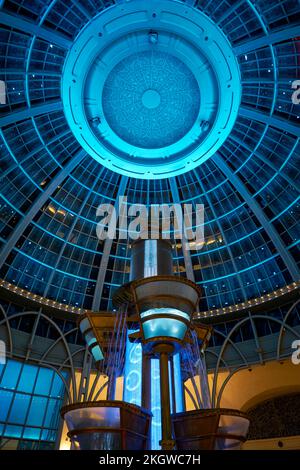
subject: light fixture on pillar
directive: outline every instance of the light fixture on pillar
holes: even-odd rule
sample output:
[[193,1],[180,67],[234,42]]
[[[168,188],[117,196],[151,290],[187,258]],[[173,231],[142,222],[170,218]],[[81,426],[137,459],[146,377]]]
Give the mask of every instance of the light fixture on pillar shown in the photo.
[[96,364],[100,364],[98,363],[105,358],[101,347],[102,341],[102,336],[100,332],[103,331],[103,317],[97,313],[87,313],[80,316],[79,327],[83,335],[88,346],[89,350],[93,357]]

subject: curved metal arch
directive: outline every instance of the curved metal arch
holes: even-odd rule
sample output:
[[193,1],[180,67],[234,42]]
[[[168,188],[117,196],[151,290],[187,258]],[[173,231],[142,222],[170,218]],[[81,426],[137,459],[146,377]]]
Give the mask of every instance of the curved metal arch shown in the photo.
[[[210,354],[217,358],[218,358],[218,354],[215,352],[209,349],[207,349],[204,354],[206,355]],[[222,357],[221,360],[227,370],[230,370],[230,367]]]
[[285,131],[298,137],[300,137],[300,130],[299,126],[291,123],[287,120],[278,117],[273,115],[268,114],[246,106],[241,106],[239,110],[239,116],[241,116],[267,125],[268,126],[272,126]]
[[71,397],[68,384],[65,378],[60,371],[60,369],[58,369],[54,366],[50,364],[46,363],[45,362],[46,367],[51,369],[56,373],[57,373],[63,382],[65,390],[65,391],[67,394],[69,402],[71,402]]
[[[43,355],[40,360],[42,362],[57,344],[60,342],[61,338],[59,337],[52,343]],[[66,337],[70,334],[78,330],[78,328],[72,328],[74,329],[70,330],[64,334],[64,337]]]
[[277,361],[280,357],[280,350],[283,337],[284,328],[289,325],[286,325],[286,322],[289,316],[294,310],[300,302],[300,299],[298,299],[290,308],[286,314],[283,320],[282,325],[280,329],[278,338],[277,347]]
[[[8,317],[2,305],[0,305],[0,310],[7,321],[5,322],[9,333],[10,349],[10,355],[13,356],[13,350],[12,345],[13,347],[12,339],[11,328],[9,322],[9,318],[13,318],[12,317]],[[46,362],[44,364],[58,374],[64,384],[66,392],[67,392],[68,398],[70,401],[70,395],[69,388],[66,381],[64,377],[61,373],[59,368],[54,367],[53,365]],[[43,362],[44,361],[36,360],[37,362],[42,364]],[[3,323],[3,321],[0,321],[0,327]],[[36,312],[39,313],[41,312]]]
[[94,400],[95,402],[98,398],[101,392],[107,387],[108,387],[109,383],[109,377],[107,381],[107,382],[104,383],[100,388],[94,398]]
[[[217,379],[219,371],[220,365],[220,360],[223,353],[225,349],[227,342],[230,337],[240,326],[249,321],[252,328],[252,324],[249,317],[243,319],[234,326],[223,344],[220,352],[219,355],[215,371],[215,373],[212,390],[212,407],[215,404]],[[275,323],[282,324],[282,321],[279,320],[268,315],[255,315],[253,318],[253,322],[257,319],[269,320],[274,322]],[[297,337],[300,338],[300,334],[296,333],[292,328],[287,325],[285,327],[293,334]]]
[[[72,355],[67,342],[63,333],[54,321],[44,314],[40,312],[28,311],[26,312],[21,312],[13,315],[9,317],[9,321],[15,318],[18,318],[24,316],[31,315],[35,316],[39,315],[50,323],[57,330],[64,345],[67,353],[68,358],[70,362],[71,372],[72,382],[73,392],[73,396],[76,397],[77,395],[76,391],[75,374],[74,365],[72,359]],[[4,320],[0,321],[0,327],[4,322],[5,320],[3,321]]]
[[[225,341],[228,337],[228,341],[229,343],[234,349],[237,353],[242,359],[246,365],[247,366],[249,366],[248,360],[247,359],[242,353],[236,345],[230,338],[231,330],[229,335],[225,335],[225,334],[217,330],[214,330],[214,333],[217,333],[224,338],[225,338]],[[222,346],[223,348],[223,345]]]
[[[273,95],[272,104],[270,112],[272,115],[275,108],[277,94],[278,74],[277,58],[274,50],[273,43],[269,44],[271,52],[273,67],[274,82],[275,86],[273,88]],[[249,0],[245,0],[254,13],[264,32],[266,36],[267,34],[268,36],[269,32],[266,24],[253,1]]]
[[257,351],[257,353],[259,357],[260,364],[263,364],[263,356],[260,350],[260,348],[259,335],[258,337],[256,326],[252,316],[250,312],[248,312],[249,319],[251,323],[252,330],[254,334],[254,340],[256,345]]
[[101,371],[99,370],[98,369],[96,376],[94,378],[93,383],[91,387],[90,391],[87,397],[87,401],[92,401],[92,398],[95,391],[95,389],[99,380],[100,380],[101,375]]
[[[226,337],[223,333],[218,332],[222,336],[226,339],[225,340],[221,348],[217,361],[216,367],[214,372],[214,376],[211,397],[212,401],[212,405],[214,408],[215,401],[217,382],[219,371],[221,359],[228,343],[232,344],[232,340],[230,338],[233,333],[240,327],[240,325],[250,320],[248,316],[247,318],[236,324],[232,329]],[[248,361],[244,360],[243,356],[240,351],[238,351],[240,356],[242,357],[247,366],[248,366]],[[217,332],[218,331],[216,329],[215,332]],[[237,348],[236,344],[235,347]],[[251,327],[252,329],[252,324]]]
[[299,36],[299,26],[295,26],[291,27],[288,27],[278,31],[269,32],[268,35],[260,37],[256,39],[252,39],[234,47],[233,50],[236,55],[241,55],[264,47],[269,45],[273,45],[280,42],[289,40]]
[[184,384],[184,388],[183,386],[185,393],[186,391],[189,396],[196,410],[199,409],[200,409],[199,406],[196,401],[188,387]]
[[[73,358],[78,354],[86,351],[86,347],[83,347],[77,350],[72,353],[71,352],[71,357]],[[67,366],[67,360],[66,358],[62,364],[61,364],[60,368],[64,368],[62,367]]]
[[[71,398],[70,399],[70,403],[75,402],[77,402],[79,397],[79,389],[78,387],[78,392],[77,394],[76,382],[76,378],[70,380],[72,381],[72,390],[73,402]],[[81,349],[74,351],[71,355],[72,359],[72,361],[77,354],[78,354],[86,351],[86,347],[82,347]],[[65,359],[65,361],[60,365],[59,370],[66,366],[67,366],[67,359]],[[74,389],[76,393],[74,395]],[[83,366],[81,371],[82,373],[83,368]]]
[[[242,370],[246,370],[248,368],[244,367],[238,367],[229,373],[229,374],[224,381],[221,387],[220,388],[217,398],[216,405],[217,408],[220,407],[220,404],[224,390],[226,386],[235,373],[236,373]],[[252,364],[256,365],[255,363]]]
[[[14,354],[13,353],[13,342],[11,328],[9,322],[7,314],[2,305],[0,303],[0,310],[2,313],[4,317],[4,320],[6,324],[9,340],[9,347],[10,355]],[[0,327],[3,322],[2,320],[0,323]]]
[[[59,101],[40,104],[41,105],[35,105],[22,111],[18,111],[14,113],[10,112],[2,117],[0,119],[0,127],[8,126],[9,125],[30,118],[47,113],[50,113],[54,111],[63,110],[63,106],[62,101]],[[0,17],[1,19],[1,12]]]
[[13,27],[28,34],[39,37],[59,46],[67,50],[71,47],[72,41],[65,36],[57,32],[51,30],[27,20],[21,18],[4,12],[0,12],[0,22],[6,26]]
[[[289,325],[285,325],[286,320],[290,314],[294,309],[300,301],[300,299],[298,299],[289,310],[286,315],[283,321],[278,320],[273,318],[269,316],[265,316],[261,315],[259,317],[263,319],[272,320],[278,322],[282,324],[279,334],[277,345],[277,349],[276,360],[280,360],[280,354],[279,345],[281,342],[280,340],[284,327]],[[238,367],[238,368],[231,372],[222,385],[222,387],[220,388],[217,400],[217,407],[220,406],[220,403],[224,389],[227,384],[232,376],[237,372],[240,370],[244,370],[246,368],[244,367]],[[294,331],[290,326],[289,328],[293,334],[294,333],[298,337],[298,333]],[[258,316],[256,316],[252,318],[253,323]],[[300,339],[300,335],[299,333],[299,337]],[[254,364],[256,363],[251,363]]]

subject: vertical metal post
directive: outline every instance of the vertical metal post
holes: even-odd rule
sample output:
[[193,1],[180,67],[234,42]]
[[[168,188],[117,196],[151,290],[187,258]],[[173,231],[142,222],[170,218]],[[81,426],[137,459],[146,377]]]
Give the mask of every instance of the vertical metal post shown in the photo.
[[111,373],[109,376],[108,387],[107,396],[107,400],[115,400],[116,386],[116,378],[117,378],[115,373]]
[[151,360],[149,356],[149,355],[143,353],[142,360],[142,399],[141,401],[142,407],[148,410],[151,410]]
[[[141,406],[147,410],[151,411],[151,357],[147,354],[143,353],[142,358],[142,379],[141,400]],[[147,435],[149,437],[145,441],[145,449],[151,448],[150,426],[149,422],[149,427]]]
[[170,387],[171,385],[172,406],[172,412],[175,413],[177,412],[176,400],[175,381],[175,377],[174,360],[173,355],[170,359],[170,372],[171,382]]
[[173,351],[173,347],[169,345],[160,345],[155,349],[159,352],[160,368],[160,380],[161,402],[161,411],[162,433],[162,439],[160,443],[162,447],[162,450],[173,450],[175,443],[172,437],[171,408],[170,410],[170,390],[169,381],[168,358],[168,354]]

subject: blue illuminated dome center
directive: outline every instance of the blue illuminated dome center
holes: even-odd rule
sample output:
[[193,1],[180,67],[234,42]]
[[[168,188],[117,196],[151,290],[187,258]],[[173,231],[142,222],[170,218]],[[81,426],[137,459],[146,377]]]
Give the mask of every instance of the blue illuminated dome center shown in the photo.
[[212,156],[223,144],[231,131],[239,110],[241,91],[239,67],[231,46],[224,34],[206,15],[192,7],[170,0],[156,1],[133,0],[107,9],[92,19],[76,38],[65,60],[62,83],[62,92],[65,115],[74,134],[81,145],[91,156],[109,169],[128,176],[145,179],[158,179],[170,177],[192,170]]
[[166,147],[178,141],[187,134],[194,124],[199,113],[200,97],[198,84],[190,69],[180,60],[169,53],[157,51],[145,51],[133,54],[116,65],[108,76],[104,85],[102,100],[104,115],[109,125],[120,138],[132,145],[149,149]]

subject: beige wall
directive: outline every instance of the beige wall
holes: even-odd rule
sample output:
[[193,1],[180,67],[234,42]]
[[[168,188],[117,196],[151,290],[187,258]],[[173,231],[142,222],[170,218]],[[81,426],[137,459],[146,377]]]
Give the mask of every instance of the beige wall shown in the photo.
[[[266,362],[264,365],[252,365],[250,370],[244,369],[237,372],[232,376],[225,387],[221,396],[220,406],[226,408],[234,408],[242,411],[246,411],[251,407],[264,400],[287,393],[300,392],[300,365],[297,366],[292,364],[291,360]],[[228,372],[220,372],[218,375],[217,388],[217,395],[219,395],[220,389],[225,380],[228,376]],[[187,409],[194,409],[193,402],[186,392],[185,396]],[[214,375],[213,374],[209,374],[209,383],[211,389]],[[186,384],[194,397],[195,395],[191,387],[190,380]]]
[[[292,364],[291,360],[279,361],[281,362],[274,361],[261,365],[251,366],[250,370],[246,369],[236,372],[229,380],[223,391],[220,402],[220,406],[226,408],[234,408],[246,412],[252,407],[267,399],[285,394],[296,392],[300,392],[300,365],[297,366]],[[300,436],[292,436],[292,437],[255,440],[248,441],[241,447],[245,450],[285,450],[300,449]],[[217,392],[219,393],[221,387],[228,374],[227,372],[221,372],[218,377],[218,381]],[[185,396],[187,409],[194,409],[193,402],[186,392]],[[186,384],[194,397],[196,395],[192,392],[190,380]],[[209,382],[212,388],[213,374],[209,374]]]
[[277,438],[269,439],[253,440],[245,442],[242,447],[242,450],[300,450],[300,436],[290,436],[292,437]]

